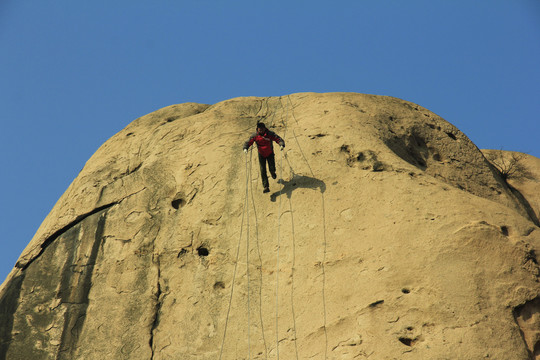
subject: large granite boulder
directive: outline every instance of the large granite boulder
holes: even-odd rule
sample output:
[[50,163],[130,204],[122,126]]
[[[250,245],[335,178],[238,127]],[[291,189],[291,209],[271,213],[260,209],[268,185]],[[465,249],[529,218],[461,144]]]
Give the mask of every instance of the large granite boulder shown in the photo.
[[[536,254],[540,248],[538,185],[540,166],[537,158],[527,157],[527,182],[510,182],[460,130],[425,108],[396,98],[348,93],[303,93],[280,97],[231,99],[211,106],[191,103],[170,106],[137,119],[105,143],[92,157],[49,214],[0,289],[0,359],[294,359],[540,359],[540,276]],[[256,149],[244,155],[241,148],[260,120],[286,140],[284,153],[275,146],[278,179],[271,180],[271,192],[263,195]]]

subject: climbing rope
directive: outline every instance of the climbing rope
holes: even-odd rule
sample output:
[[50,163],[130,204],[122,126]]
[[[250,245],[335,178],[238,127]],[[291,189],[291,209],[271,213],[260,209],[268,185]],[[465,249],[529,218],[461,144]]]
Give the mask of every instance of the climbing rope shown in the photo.
[[291,276],[291,308],[293,324],[293,333],[295,349],[296,357],[297,360],[299,359],[298,350],[297,340],[296,323],[296,316],[294,302],[294,278],[296,259],[296,244],[294,222],[294,218],[293,214],[292,201],[289,197],[289,208],[291,216],[291,222],[292,244],[292,253]]
[[[324,193],[321,191],[322,222],[323,230],[323,257],[321,265],[322,277],[322,283],[323,281],[322,290],[323,314],[323,326],[325,337],[325,360],[328,356],[328,344],[327,321],[326,296],[326,278],[325,265],[327,253],[327,243],[326,226],[325,203]],[[293,128],[293,136],[300,152],[309,170],[312,177],[315,178],[315,175],[304,153],[296,135],[296,134]],[[298,124],[298,122],[294,114],[294,108],[289,96],[287,96],[292,108],[291,111],[292,116],[295,120]],[[289,162],[287,158],[286,159],[292,172],[292,167]]]
[[[248,335],[248,359],[251,360],[250,332],[250,287],[249,264],[249,234],[250,236],[249,227],[249,174],[247,154],[246,155],[246,192],[245,196],[246,216],[247,220],[246,222],[247,226],[246,237],[246,266],[247,288],[247,313],[248,327],[247,331]],[[252,161],[249,161],[250,166]]]
[[[279,360],[279,306],[279,261],[280,239],[280,230],[281,208],[281,196],[279,197],[278,216],[277,237],[276,260],[276,280],[275,303],[275,317],[276,339],[276,355],[278,360]],[[283,179],[283,170],[282,166],[283,152],[281,152],[280,171],[280,178]],[[281,105],[281,96],[278,101]],[[282,191],[280,189],[280,195],[281,195]],[[277,104],[276,109],[277,111]],[[274,114],[275,117],[275,111]]]
[[255,222],[255,236],[256,242],[259,261],[260,278],[259,287],[259,315],[261,324],[261,328],[263,343],[265,350],[265,358],[268,359],[268,350],[265,336],[264,327],[262,308],[262,295],[263,275],[262,268],[263,264],[262,259],[258,231],[258,222],[256,209],[255,204],[255,199],[253,190],[252,169],[252,152],[250,152],[249,180],[250,184],[251,197]]
[[[262,260],[259,241],[257,216],[253,192],[252,169],[252,151],[250,155],[245,157],[246,187],[239,238],[229,301],[219,359],[222,359],[230,315],[239,260],[241,243],[244,232],[244,220],[246,225],[246,269],[247,291],[247,332],[248,358],[251,360],[251,287],[249,254],[250,246],[249,192],[251,188],[251,198],[255,220],[255,226],[256,242],[260,265],[260,281],[259,296],[260,300],[259,313],[266,358],[268,359],[268,351],[264,331],[262,308]],[[275,312],[276,355],[279,360],[279,306],[280,302],[279,293],[280,258],[282,202],[283,187],[279,193],[277,228],[276,267]],[[326,275],[324,266],[326,259],[327,246],[326,235],[326,225],[324,201],[324,195],[321,191],[323,226],[324,251],[322,264],[323,286],[323,300],[325,347],[325,360],[328,354],[328,344],[325,289],[326,285]],[[292,203],[289,197],[289,209],[291,213],[291,223],[293,247],[291,294],[291,304],[293,320],[293,333],[295,345],[296,359],[299,359],[296,332],[296,323],[294,303],[295,239],[294,221]],[[278,107],[285,108],[285,119],[281,111],[281,120],[284,127],[284,139],[288,130],[289,106],[291,110],[291,115],[298,125],[298,121],[294,114],[294,107],[289,95],[287,97],[286,106],[283,106],[282,96],[278,99],[272,113],[271,126],[273,126]],[[286,153],[281,150],[279,166],[280,178],[283,179],[283,159],[285,158],[293,178],[295,173]],[[315,177],[310,165],[301,147],[293,128],[293,135],[303,158],[312,176]],[[258,112],[262,110],[264,104],[269,111],[269,97]],[[268,118],[267,114],[262,118]]]
[[[296,258],[296,244],[294,222],[294,216],[292,202],[292,198],[290,197],[288,198],[289,204],[289,209],[291,216],[291,224],[292,246],[291,280],[291,292],[290,296],[291,304],[291,308],[293,324],[293,334],[295,350],[296,359],[299,360],[297,339],[296,322],[296,318],[294,302],[294,278]],[[291,105],[291,115],[295,116],[292,110],[292,103],[290,102],[289,95],[287,95],[286,110],[286,114],[285,121],[281,120],[284,127],[284,132],[283,137],[285,138],[288,129],[289,111],[289,102]],[[291,173],[291,177],[294,177],[295,175],[294,171],[288,159],[286,152],[283,151],[282,154],[281,165],[281,169],[283,169],[283,157],[287,162],[288,166]],[[298,123],[295,117],[296,124]]]
[[291,100],[290,99],[290,95],[287,95],[288,104],[289,102],[291,106],[291,115],[293,119],[294,119],[297,125],[298,125],[298,121],[295,116],[294,113],[294,107]]
[[328,352],[328,344],[327,321],[326,296],[325,288],[326,290],[326,277],[325,266],[327,251],[326,223],[324,194],[321,192],[322,209],[323,225],[323,248],[324,246],[323,255],[323,260],[321,266],[323,278],[322,294],[323,302],[324,331],[325,337],[325,359],[327,358]]
[[[231,290],[228,307],[224,329],[224,332],[221,345],[219,357],[220,360],[222,359],[223,352],[228,326],[234,291],[234,288],[237,271],[239,261],[240,249],[243,231],[244,222],[244,218],[246,213],[248,202],[247,195],[244,202],[244,206],[242,212],[242,217],[240,231],[237,247],[236,259],[233,273],[233,277],[231,285]],[[247,155],[246,157],[246,170],[247,168]],[[246,178],[248,178],[248,175],[246,171]],[[247,186],[247,179],[246,184]]]

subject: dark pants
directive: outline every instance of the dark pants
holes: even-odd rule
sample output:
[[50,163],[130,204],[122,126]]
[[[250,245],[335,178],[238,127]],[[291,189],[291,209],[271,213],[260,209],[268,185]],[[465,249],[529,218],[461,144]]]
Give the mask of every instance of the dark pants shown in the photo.
[[275,157],[273,153],[267,157],[265,157],[260,154],[259,155],[259,159],[261,175],[263,186],[264,188],[268,188],[269,184],[268,177],[266,169],[266,162],[268,162],[268,166],[271,174],[274,178],[276,176],[275,159]]

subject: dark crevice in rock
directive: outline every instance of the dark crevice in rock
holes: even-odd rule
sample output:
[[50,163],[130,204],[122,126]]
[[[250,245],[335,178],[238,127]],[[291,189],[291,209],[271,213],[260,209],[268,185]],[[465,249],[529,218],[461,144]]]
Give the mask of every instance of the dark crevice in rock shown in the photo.
[[424,171],[427,169],[427,162],[432,154],[433,150],[428,147],[427,142],[425,138],[425,134],[413,128],[410,133],[402,136],[396,136],[385,141],[386,145],[397,155],[402,159],[414,166],[415,166]]
[[538,315],[540,314],[540,296],[513,309],[514,318],[519,328],[520,333],[529,354],[529,358],[535,360],[540,359],[540,335],[540,323]]
[[182,248],[177,255],[177,258],[179,258],[186,254],[187,253],[189,252],[184,248]]
[[7,290],[4,295],[0,300],[0,359],[6,359],[8,351],[12,338],[12,333],[15,313],[19,306],[19,300],[21,293],[22,285],[24,280],[25,274],[23,271],[21,274],[11,279],[8,284],[5,285]]
[[154,334],[160,322],[160,318],[162,303],[163,302],[161,284],[161,274],[159,260],[158,258],[157,263],[158,270],[157,283],[157,289],[155,295],[155,305],[154,316],[152,324],[150,331],[150,335],[149,344],[151,351],[151,359],[154,359],[155,351],[154,338]]
[[511,192],[517,200],[523,207],[531,221],[537,226],[540,227],[540,222],[533,209],[528,201],[519,190],[508,184],[507,185],[511,191]]
[[374,302],[368,305],[370,306],[368,307],[373,308],[378,307],[378,306],[383,304],[384,302],[384,300],[379,300]]
[[493,173],[499,180],[503,185],[503,187],[507,187],[509,189],[511,194],[517,202],[518,207],[521,206],[526,213],[528,218],[538,227],[540,227],[540,220],[537,216],[534,210],[524,195],[516,188],[509,184],[507,176],[504,175],[497,166],[495,166],[488,158],[484,157],[488,165]]
[[170,116],[165,119],[166,123],[169,123],[182,118],[182,116]]
[[[62,273],[60,288],[58,296],[66,306],[67,310],[64,315],[64,325],[61,338],[60,347],[57,359],[71,359],[75,358],[78,340],[83,328],[89,303],[89,294],[92,284],[92,279],[94,267],[103,238],[107,212],[106,209],[102,209],[97,220],[97,224],[93,239],[84,238],[84,233],[79,226],[72,228],[71,234],[65,233],[79,243],[73,247],[65,264]],[[82,247],[84,253],[84,248],[90,246],[89,257],[83,258],[84,263],[78,264],[79,259],[75,258]],[[73,271],[75,265],[83,270],[79,272]],[[79,240],[82,233],[83,239]]]
[[535,249],[528,249],[525,255],[525,263],[530,262],[531,262],[536,265],[538,265],[538,262],[536,254],[534,250]]
[[[132,169],[129,169],[129,165],[128,167],[125,171],[116,175],[112,177],[112,180],[113,182],[123,178],[132,174],[139,170],[142,166],[143,164],[142,162],[138,164]],[[105,186],[101,189],[103,190],[106,186]],[[110,185],[110,184],[111,183],[107,184]]]
[[318,134],[310,135],[308,135],[309,138],[314,139],[324,137],[328,135],[329,134],[319,133]]
[[142,163],[143,162],[139,163],[136,167],[132,169],[128,169],[127,173],[125,174],[128,175],[129,175],[135,172],[141,168],[142,167]]
[[107,204],[97,208],[88,213],[81,215],[77,216],[76,219],[71,222],[64,227],[60,229],[55,232],[44,241],[41,245],[41,249],[39,253],[27,262],[23,263],[17,262],[15,267],[25,270],[37,259],[41,256],[47,247],[52,243],[59,237],[78,224],[88,217],[97,213],[101,211],[109,208],[117,204],[117,202],[112,202],[114,203]]
[[399,339],[398,340],[403,344],[410,347],[411,346],[413,346],[415,340],[407,337],[399,337]]
[[[109,202],[110,206],[111,206],[118,204],[127,199],[138,194],[143,191],[147,189],[146,187],[142,187],[142,188],[130,194],[126,195],[110,204]],[[119,180],[117,179],[114,181],[104,186],[100,189],[100,193],[98,198],[97,203],[101,203],[103,199],[106,192],[108,192],[110,198],[111,191],[109,191],[109,186],[113,185],[116,180]],[[97,209],[101,209],[104,207],[102,206]],[[122,182],[122,187],[124,187],[124,185]],[[109,206],[109,205],[104,205],[105,207]]]

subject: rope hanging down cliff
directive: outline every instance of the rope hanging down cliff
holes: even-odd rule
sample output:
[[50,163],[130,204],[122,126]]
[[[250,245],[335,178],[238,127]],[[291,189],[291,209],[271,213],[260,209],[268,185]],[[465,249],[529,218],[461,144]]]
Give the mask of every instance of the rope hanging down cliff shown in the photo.
[[[275,316],[276,338],[276,349],[277,359],[279,360],[279,325],[278,321],[279,309],[279,261],[280,239],[280,231],[281,209],[281,195],[279,198],[278,214],[277,237],[276,260],[276,273],[275,310]],[[281,151],[280,160],[280,178],[283,179],[283,151]],[[279,102],[281,103],[281,96]]]
[[265,336],[263,316],[262,307],[262,296],[263,274],[263,265],[260,247],[258,225],[257,213],[255,205],[255,198],[253,190],[252,167],[252,152],[250,152],[249,169],[249,179],[253,212],[253,216],[255,220],[255,237],[259,262],[259,269],[260,273],[259,282],[259,314],[261,326],[261,333],[264,347],[265,351],[265,358],[268,359],[268,350]]
[[[291,219],[291,230],[292,252],[291,273],[290,277],[291,289],[290,295],[293,326],[292,327],[296,359],[299,360],[298,348],[296,319],[294,301],[294,280],[296,255],[296,241],[295,237],[294,214],[292,203],[292,197],[288,196],[289,208]],[[280,162],[281,174],[283,174],[283,157],[287,162],[289,169],[291,178],[295,178],[295,173],[288,159],[286,152],[282,152],[282,156]],[[282,124],[284,128],[283,133],[285,138],[288,130],[289,114],[289,101],[286,104],[286,116],[284,120],[282,119]],[[298,125],[298,121],[294,118],[294,114],[292,111],[292,102],[291,104],[291,114]],[[282,109],[283,105],[280,96],[280,102]],[[285,186],[280,192],[280,195],[284,190]],[[282,175],[281,179],[283,179]],[[281,202],[281,195],[280,200]]]
[[222,360],[223,351],[226,337],[232,302],[233,297],[237,271],[239,261],[240,249],[243,231],[244,222],[244,218],[248,205],[247,189],[248,181],[249,177],[247,172],[248,166],[247,155],[245,160],[246,168],[246,195],[242,212],[242,217],[240,231],[239,239],[238,240],[237,251],[231,286],[231,290],[228,307],[225,323],[224,330],[219,356],[219,360]]
[[[321,262],[322,278],[322,291],[323,313],[323,326],[325,338],[325,352],[324,359],[327,359],[328,355],[328,344],[327,321],[326,296],[326,271],[325,267],[327,252],[326,218],[325,211],[325,202],[324,193],[325,192],[321,191],[322,224],[323,230],[323,258]],[[315,178],[315,175],[304,153],[296,135],[293,128],[293,135],[303,159],[307,166],[309,170],[312,177]],[[298,122],[294,114],[294,107],[291,100],[290,101],[290,96],[286,96],[291,105],[291,113],[296,122]],[[289,165],[292,169],[290,162]],[[289,162],[287,158],[286,156],[287,162]]]
[[247,156],[246,159],[246,190],[245,194],[246,220],[247,227],[246,236],[246,266],[247,288],[247,329],[248,351],[248,359],[251,360],[250,326],[250,285],[249,262],[249,234],[250,236],[249,227],[249,180],[250,176],[249,175],[251,167],[251,162],[249,162],[249,168],[248,170]]
[[[223,354],[235,285],[242,237],[244,233],[244,216],[246,219],[246,258],[247,306],[247,336],[248,356],[251,360],[251,296],[250,251],[250,234],[249,193],[251,176],[252,152],[247,156],[248,145],[243,147],[246,152],[245,163],[245,192],[240,231],[230,296],[219,359],[223,358]],[[276,356],[278,360],[280,356],[279,348],[280,344],[279,338],[280,276],[281,221],[282,213],[282,196],[279,198],[277,225],[276,267],[275,294],[275,316]],[[281,111],[281,122],[284,128],[284,136],[286,135],[289,115],[289,108],[292,103],[288,97],[285,107],[280,96],[275,106],[272,116],[271,124],[275,123],[275,117],[279,106],[286,111]],[[292,176],[295,176],[292,166],[282,148],[279,164],[279,174],[282,182],[284,173],[283,160],[285,158],[290,169]],[[323,270],[323,291],[324,323],[326,342],[326,349],[328,342],[326,334],[326,308],[324,290],[325,275]],[[266,355],[268,359],[268,351],[265,338],[261,302],[259,311],[261,319],[261,327]],[[297,359],[299,358],[296,331],[296,322],[293,318],[294,324],[293,329],[293,336]],[[313,172],[304,154],[293,129],[293,135],[301,153],[312,175]],[[326,252],[326,241],[324,211],[324,197],[323,200],[323,219],[325,254]],[[294,219],[292,215],[292,203],[289,197],[289,209],[291,213],[291,225],[294,233]],[[294,288],[291,292],[291,303],[294,318]],[[276,178],[274,163],[270,168],[273,178]],[[262,273],[261,274],[259,294],[261,296],[262,286]],[[255,202],[252,191],[253,210],[256,211]],[[283,188],[277,192],[281,195],[285,193]],[[291,272],[294,274],[294,258],[293,260]],[[259,248],[258,230],[257,228],[257,245]],[[262,259],[258,248],[261,265],[262,270]],[[262,125],[263,131],[269,131]],[[268,185],[263,181],[266,190]],[[255,219],[256,227],[258,227],[256,217]],[[325,351],[325,359],[327,356],[327,349]],[[298,123],[293,113],[294,120]],[[261,176],[262,174],[262,163],[261,165]],[[259,131],[259,121],[257,125]],[[267,133],[263,133],[265,138]],[[284,146],[283,142],[279,144]]]

